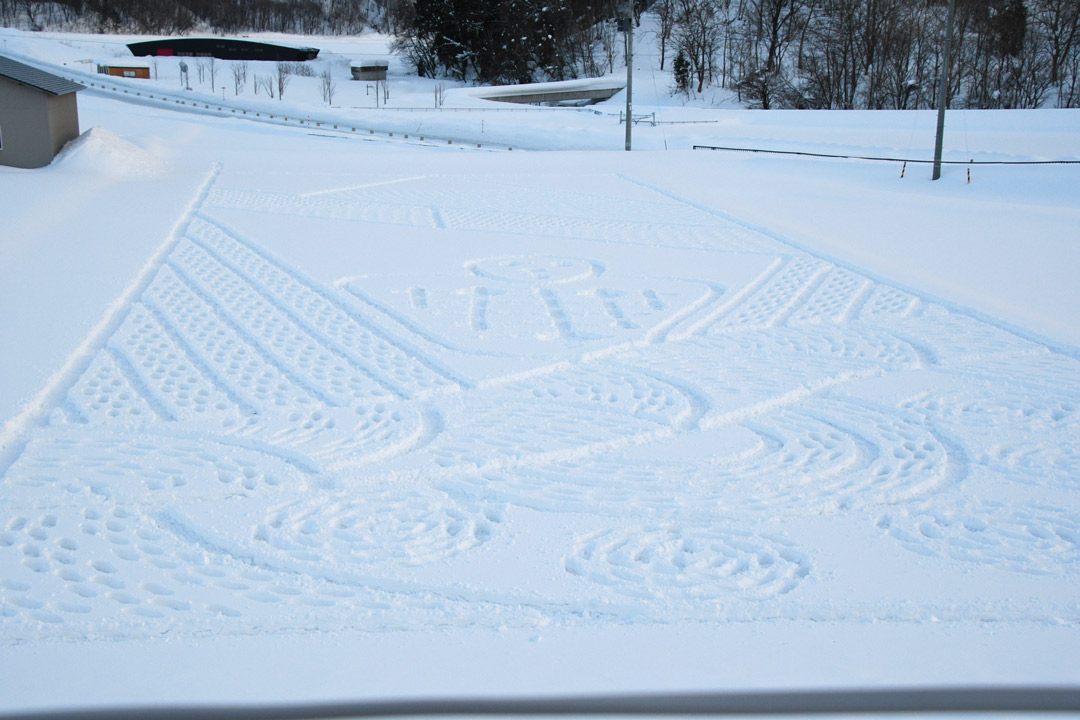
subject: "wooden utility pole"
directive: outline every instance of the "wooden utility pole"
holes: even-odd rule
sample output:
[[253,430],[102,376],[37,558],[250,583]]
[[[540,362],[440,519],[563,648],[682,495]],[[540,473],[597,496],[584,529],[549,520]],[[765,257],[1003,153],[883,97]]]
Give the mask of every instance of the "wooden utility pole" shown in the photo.
[[632,151],[632,91],[633,69],[633,45],[634,13],[633,0],[627,0],[628,10],[626,49],[627,79],[626,86],[626,114],[625,151]]
[[944,126],[946,105],[948,100],[948,92],[950,81],[951,59],[951,51],[955,9],[955,0],[950,0],[947,17],[944,46],[944,66],[941,75],[938,100],[938,112],[932,180],[937,181],[941,175],[941,168]]

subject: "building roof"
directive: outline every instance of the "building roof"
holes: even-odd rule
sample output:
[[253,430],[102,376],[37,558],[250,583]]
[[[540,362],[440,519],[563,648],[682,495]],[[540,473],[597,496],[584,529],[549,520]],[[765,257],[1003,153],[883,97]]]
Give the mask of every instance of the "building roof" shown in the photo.
[[205,56],[228,60],[277,61],[304,61],[316,59],[320,51],[316,48],[292,46],[230,38],[161,38],[149,41],[129,43],[128,47],[134,56]]
[[4,77],[19,83],[42,91],[55,96],[64,95],[85,89],[83,85],[79,84],[0,55],[0,77]]

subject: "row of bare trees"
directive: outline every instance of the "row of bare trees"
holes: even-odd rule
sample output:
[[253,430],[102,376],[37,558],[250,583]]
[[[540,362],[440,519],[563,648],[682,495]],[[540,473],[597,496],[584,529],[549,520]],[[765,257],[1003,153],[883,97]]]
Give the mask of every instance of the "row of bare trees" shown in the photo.
[[[661,58],[678,53],[688,69],[680,76],[686,92],[702,92],[708,84],[716,84],[736,90],[744,101],[758,107],[908,109],[934,107],[943,67],[947,0],[657,0],[653,3]],[[1080,0],[957,0],[949,97],[951,105],[976,108],[1080,107]]]
[[151,34],[175,34],[198,30],[214,30],[222,32],[261,31],[308,33],[353,34],[382,23],[386,15],[384,0],[0,0],[0,24],[35,30],[46,29],[86,30],[100,32],[129,32]]
[[[0,0],[0,24],[31,28],[162,33],[258,30],[307,33],[354,33],[371,26],[396,34],[395,48],[413,62],[419,74],[494,82],[515,82],[597,75],[614,71],[622,56],[622,39],[613,22],[627,0]],[[661,64],[680,56],[677,80],[682,90],[701,93],[711,84],[731,88],[749,105],[766,108],[927,108],[935,104],[944,61],[943,40],[948,0],[651,0]],[[1080,107],[1080,0],[957,0],[949,97],[952,105],[977,108]],[[645,0],[635,0],[637,13],[647,10]]]
[[[676,80],[682,91],[702,93],[709,84],[733,88],[745,103],[764,108],[905,109],[935,107],[944,60],[944,39],[948,0],[652,0],[647,9],[653,14],[662,68],[670,56],[681,58]],[[388,21],[400,38],[396,48],[413,61],[419,73],[493,82],[517,82],[612,73],[623,47],[612,23],[626,0],[388,0]],[[976,108],[1080,107],[1080,0],[957,0],[949,94],[951,105]]]

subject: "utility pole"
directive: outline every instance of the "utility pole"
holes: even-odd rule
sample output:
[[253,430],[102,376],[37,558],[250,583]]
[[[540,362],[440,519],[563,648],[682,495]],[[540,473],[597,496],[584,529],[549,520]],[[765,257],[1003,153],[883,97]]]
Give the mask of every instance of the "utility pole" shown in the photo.
[[628,9],[626,49],[627,78],[626,87],[626,116],[625,151],[632,151],[632,91],[633,69],[633,45],[634,13],[633,0],[627,0]]
[[951,57],[951,51],[955,9],[955,0],[950,0],[947,17],[944,47],[944,66],[941,75],[938,102],[938,111],[934,161],[933,167],[932,180],[937,181],[941,175],[941,168],[944,126],[946,106],[948,99],[948,92],[950,81]]

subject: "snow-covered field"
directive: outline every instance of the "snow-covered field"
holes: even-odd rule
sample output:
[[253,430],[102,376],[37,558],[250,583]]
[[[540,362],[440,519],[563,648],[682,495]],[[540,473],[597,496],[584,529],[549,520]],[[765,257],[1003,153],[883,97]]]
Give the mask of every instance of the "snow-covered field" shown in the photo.
[[[642,112],[689,124],[638,125],[639,152],[621,153],[620,96],[593,110],[431,112],[320,108],[313,79],[294,78],[293,124],[262,122],[283,101],[236,96],[198,112],[175,103],[176,86],[118,81],[79,94],[84,136],[48,169],[0,171],[0,607],[0,710],[110,703],[304,700],[353,697],[991,682],[1080,683],[1080,290],[1080,167],[1067,165],[973,167],[949,166],[936,184],[925,167],[799,159],[689,150],[696,143],[929,157],[931,113],[768,113],[681,106],[644,55]],[[947,157],[1080,160],[1080,112],[952,113]],[[62,63],[109,53],[92,38],[3,32],[7,53]],[[392,97],[404,108],[430,102],[430,83],[399,77]],[[152,86],[163,100],[118,96]],[[462,90],[459,106],[486,107]]]

